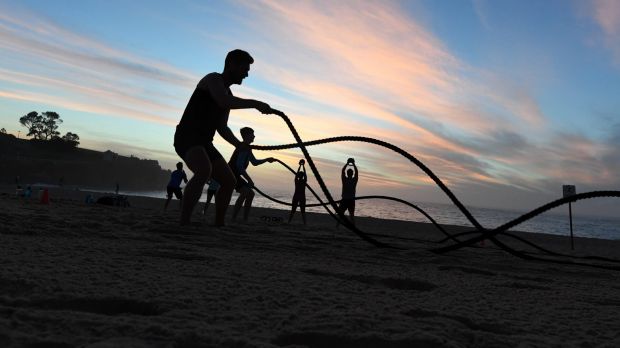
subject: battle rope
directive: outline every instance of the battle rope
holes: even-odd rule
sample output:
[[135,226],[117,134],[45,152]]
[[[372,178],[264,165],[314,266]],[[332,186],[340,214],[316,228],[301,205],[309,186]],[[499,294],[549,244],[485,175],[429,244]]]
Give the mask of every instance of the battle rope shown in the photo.
[[[355,200],[378,199],[391,200],[408,206],[416,210],[426,217],[436,228],[446,236],[446,239],[452,239],[457,242],[459,242],[440,225],[425,211],[420,207],[402,199],[394,197],[378,195],[372,195],[370,196],[359,196],[355,198]],[[329,204],[329,202],[323,202],[318,195],[308,183],[305,185],[320,203],[306,204],[305,207],[312,207],[325,206]],[[286,202],[273,197],[265,193],[256,187],[252,188],[264,197],[272,201],[283,205],[292,206],[292,203]],[[296,174],[296,173],[292,168],[282,161],[274,157],[274,161],[279,163],[290,171],[291,173]],[[386,235],[366,233],[369,235],[383,236],[385,237]],[[342,200],[337,200],[336,203],[338,203]],[[400,238],[406,240],[409,238]]]
[[[355,227],[338,208],[335,202],[326,186],[306,148],[308,146],[339,141],[359,141],[376,144],[390,149],[407,158],[428,175],[472,224],[480,234],[465,241],[459,241],[452,238],[457,243],[450,246],[431,249],[434,253],[442,253],[468,246],[486,239],[490,240],[499,247],[512,255],[525,259],[542,261],[555,263],[580,265],[607,269],[620,270],[620,267],[586,263],[569,260],[559,260],[532,256],[524,252],[518,251],[506,245],[495,238],[499,234],[505,232],[509,229],[544,212],[564,204],[584,199],[599,197],[620,197],[620,191],[602,191],[588,192],[557,200],[536,209],[492,230],[488,230],[482,226],[439,178],[433,172],[414,156],[392,144],[373,138],[354,136],[347,136],[328,138],[307,142],[303,142],[289,118],[283,113],[279,115],[287,125],[298,143],[272,146],[263,146],[253,145],[252,149],[263,150],[278,150],[292,148],[300,148],[328,201],[344,225],[366,241],[378,247],[389,247],[389,245],[379,242]],[[327,205],[323,205],[331,216],[336,218],[335,214],[328,209]],[[599,260],[604,258],[590,257]]]
[[[428,214],[422,209],[411,203],[398,198],[386,196],[357,196],[355,200],[372,199],[383,199],[390,200],[405,204],[421,213],[440,231],[447,237],[443,239],[432,243],[442,244],[450,239],[459,242],[456,238],[462,236],[470,234],[477,234],[480,232],[475,230],[458,233],[451,235]],[[596,260],[616,263],[620,263],[619,260],[596,256],[577,256],[558,253],[541,247],[520,237],[506,231],[498,233],[519,241],[539,251],[553,256],[586,260]],[[396,239],[421,242],[430,242],[427,240],[422,240],[418,238],[411,238],[394,236],[374,233],[366,233],[372,236],[392,238]],[[285,202],[272,197],[255,187],[254,188],[257,192],[266,198],[282,205],[292,206],[291,203]],[[276,158],[275,161],[288,169],[291,173],[295,174],[294,170],[284,162]],[[319,196],[314,191],[306,182],[306,185],[318,200],[321,201]],[[306,205],[306,207],[313,206],[323,206],[329,203],[319,203]]]

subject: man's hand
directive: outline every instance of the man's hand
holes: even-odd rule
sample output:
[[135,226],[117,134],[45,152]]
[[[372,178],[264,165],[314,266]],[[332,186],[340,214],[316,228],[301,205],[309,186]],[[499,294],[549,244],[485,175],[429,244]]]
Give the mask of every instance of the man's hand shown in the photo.
[[257,104],[256,104],[255,108],[263,114],[275,114],[280,116],[284,116],[286,115],[282,112],[278,110],[272,108],[266,103],[260,101],[256,101]]
[[257,101],[257,104],[255,108],[259,111],[264,114],[271,114],[272,109],[268,104],[263,102]]

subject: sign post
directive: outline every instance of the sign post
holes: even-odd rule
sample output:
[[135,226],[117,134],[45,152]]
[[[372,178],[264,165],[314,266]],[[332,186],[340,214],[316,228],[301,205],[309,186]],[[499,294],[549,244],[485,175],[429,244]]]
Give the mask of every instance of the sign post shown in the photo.
[[[574,185],[563,185],[563,196],[564,198],[572,196],[576,194],[576,189]],[[570,201],[569,203],[569,214],[570,230],[571,246],[571,250],[574,250],[573,226],[572,223],[572,206]]]

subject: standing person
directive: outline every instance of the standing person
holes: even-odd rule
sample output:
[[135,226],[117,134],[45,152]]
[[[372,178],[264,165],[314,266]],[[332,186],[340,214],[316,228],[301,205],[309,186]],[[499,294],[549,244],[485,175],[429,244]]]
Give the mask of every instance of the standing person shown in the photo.
[[204,206],[203,211],[203,215],[205,215],[212,199],[215,195],[220,187],[219,183],[216,180],[212,179],[209,181],[209,185],[207,191],[207,199]]
[[[355,224],[354,216],[355,210],[355,205],[356,187],[358,180],[358,170],[356,166],[353,158],[349,158],[346,163],[343,167],[341,172],[342,188],[342,198],[339,207],[339,211],[343,213],[343,215],[348,209],[352,224]],[[353,168],[347,169],[350,164]],[[345,176],[345,169],[347,174]]]
[[240,130],[243,141],[242,144],[235,149],[229,161],[229,165],[235,175],[236,181],[236,185],[235,190],[240,194],[235,204],[232,217],[233,222],[235,220],[243,204],[244,208],[244,221],[248,220],[249,214],[254,196],[255,195],[252,189],[255,184],[247,172],[247,168],[250,162],[255,166],[268,162],[272,162],[275,160],[270,157],[265,159],[257,160],[254,156],[250,147],[255,137],[253,128],[245,127]]
[[222,186],[215,198],[216,210],[215,225],[220,226],[225,224],[224,219],[235,183],[235,177],[225,161],[213,144],[213,138],[216,131],[228,142],[237,148],[242,143],[236,138],[228,126],[229,113],[231,109],[243,109],[254,108],[264,114],[283,114],[262,101],[234,97],[229,87],[234,84],[241,84],[246,77],[254,60],[249,53],[238,49],[230,52],[226,56],[224,69],[222,73],[210,73],[201,79],[191,97],[176,130],[174,140],[175,150],[194,174],[186,186],[180,220],[181,225],[189,225],[192,212],[200,197],[204,186],[207,181],[213,178]]
[[167,199],[165,203],[164,210],[166,210],[171,200],[173,194],[179,199],[181,210],[183,205],[182,203],[183,193],[180,186],[183,181],[187,184],[188,180],[185,172],[183,169],[183,163],[179,161],[176,165],[176,170],[171,173],[171,177],[169,182],[167,186]]
[[306,225],[305,208],[306,202],[305,191],[307,179],[306,171],[304,165],[306,160],[302,159],[299,163],[299,167],[295,177],[295,190],[292,201],[292,209],[290,213],[288,222],[290,223],[292,219],[298,205],[299,205],[302,218],[304,225]]

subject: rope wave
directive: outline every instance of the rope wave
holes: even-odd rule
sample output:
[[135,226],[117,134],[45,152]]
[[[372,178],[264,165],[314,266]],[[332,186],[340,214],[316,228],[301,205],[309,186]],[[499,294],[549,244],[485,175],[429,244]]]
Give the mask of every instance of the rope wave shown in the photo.
[[[620,260],[612,259],[598,256],[576,256],[553,252],[508,232],[508,230],[551,209],[573,202],[581,200],[603,197],[620,197],[620,191],[595,191],[582,193],[556,200],[541,206],[494,229],[488,229],[482,226],[478,221],[442,181],[421,161],[406,151],[390,143],[378,139],[358,136],[345,136],[333,137],[304,142],[286,114],[277,114],[285,121],[297,143],[278,145],[251,145],[253,149],[267,151],[300,148],[316,179],[327,201],[323,202],[317,193],[307,184],[306,185],[320,203],[306,206],[323,206],[329,214],[362,239],[375,246],[402,249],[379,241],[370,236],[383,236],[360,231],[337,207],[337,201],[333,199],[306,147],[329,143],[350,141],[370,143],[389,149],[406,158],[424,172],[446,195],[472,225],[474,229],[470,231],[457,234],[450,234],[444,229],[428,214],[418,206],[398,198],[385,196],[362,196],[355,199],[387,199],[407,205],[423,214],[446,237],[436,243],[444,243],[450,240],[454,244],[428,249],[431,251],[440,254],[471,246],[484,240],[489,240],[505,251],[519,258],[561,264],[576,265],[613,270],[620,270]],[[542,252],[543,256],[535,255],[530,252],[516,250],[497,239],[498,235],[506,236],[521,242]],[[275,202],[286,205],[291,204],[276,199],[255,188],[258,193]],[[276,160],[294,174],[296,172],[283,162]],[[474,235],[464,240],[457,239],[468,235]]]

